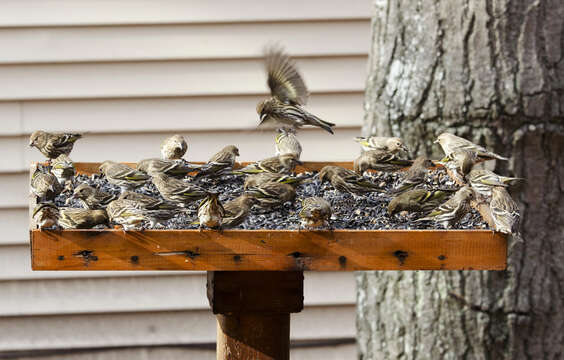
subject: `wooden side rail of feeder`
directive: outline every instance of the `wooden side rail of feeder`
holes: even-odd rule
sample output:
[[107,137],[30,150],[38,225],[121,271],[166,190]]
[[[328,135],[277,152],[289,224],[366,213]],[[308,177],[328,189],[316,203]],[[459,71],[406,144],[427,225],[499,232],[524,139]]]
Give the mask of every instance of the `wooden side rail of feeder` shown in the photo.
[[[506,269],[507,243],[504,235],[488,230],[326,230],[319,231],[275,230],[225,230],[221,232],[209,230],[162,230],[124,231],[120,229],[93,230],[36,230],[32,226],[30,231],[32,266],[33,270],[208,270],[207,292],[209,301],[218,323],[217,359],[289,359],[289,341],[290,315],[303,309],[303,271],[409,270],[502,270]],[[78,173],[89,174],[97,172],[98,163],[75,163]],[[329,163],[305,163],[298,171],[317,170]],[[350,168],[352,163],[331,163]]]

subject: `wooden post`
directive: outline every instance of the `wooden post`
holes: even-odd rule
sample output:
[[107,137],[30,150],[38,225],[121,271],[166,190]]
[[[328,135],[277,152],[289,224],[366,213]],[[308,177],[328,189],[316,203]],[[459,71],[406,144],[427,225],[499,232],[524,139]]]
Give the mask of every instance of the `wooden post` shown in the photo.
[[290,313],[300,312],[303,308],[303,272],[295,271],[249,271],[243,272],[231,271],[209,271],[207,279],[207,294],[213,313],[217,315],[217,360],[253,359],[262,360],[271,359],[289,360]]

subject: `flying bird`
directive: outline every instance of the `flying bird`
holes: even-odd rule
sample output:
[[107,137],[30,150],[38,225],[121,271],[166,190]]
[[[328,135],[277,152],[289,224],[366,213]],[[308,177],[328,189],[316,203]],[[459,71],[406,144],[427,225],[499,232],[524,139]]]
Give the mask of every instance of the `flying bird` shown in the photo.
[[267,83],[270,89],[271,94],[271,98],[261,101],[257,106],[257,112],[260,117],[260,125],[268,122],[272,122],[297,128],[307,125],[319,127],[333,134],[332,127],[336,125],[323,120],[305,110],[302,106],[306,104],[309,94],[307,88],[292,59],[279,48],[274,47],[266,48],[265,57],[265,61],[268,78]]

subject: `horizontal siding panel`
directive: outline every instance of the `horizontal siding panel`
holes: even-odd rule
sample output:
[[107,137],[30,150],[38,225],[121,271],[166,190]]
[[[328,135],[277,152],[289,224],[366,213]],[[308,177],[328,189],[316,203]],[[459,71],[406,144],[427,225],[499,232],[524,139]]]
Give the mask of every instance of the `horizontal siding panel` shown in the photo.
[[0,12],[0,27],[21,26],[71,25],[147,24],[222,22],[300,20],[366,18],[371,16],[371,3],[364,0],[349,1],[345,4],[340,0],[314,1],[287,0],[282,2],[251,0],[232,1],[228,0],[209,1],[205,0],[188,1],[180,0],[153,1],[145,0],[125,0],[117,2],[112,0],[84,0],[79,2],[62,0],[5,0],[2,4],[2,12]]
[[[259,122],[259,118],[256,112],[256,105],[265,96],[249,95],[250,96],[153,98],[121,99],[30,101],[0,103],[0,114],[11,126],[0,128],[0,135],[8,136],[19,135],[30,135],[34,130],[88,132],[95,133],[160,132],[222,130],[255,130]],[[339,127],[361,126],[363,115],[363,92],[337,93],[315,94],[309,98],[307,109],[321,118],[334,123]],[[2,105],[18,110],[2,113]],[[9,150],[10,144],[3,145],[2,150]]]
[[289,53],[296,56],[343,55],[366,54],[370,35],[370,20],[355,21],[260,23],[177,25],[152,26],[100,27],[73,27],[0,29],[0,48],[12,50],[0,53],[0,63],[84,62],[109,61],[195,59],[242,58],[262,56],[262,50],[266,43],[281,42]]
[[[89,134],[77,142],[71,156],[74,161],[99,162],[109,159],[126,162],[136,162],[144,158],[160,157],[160,145],[163,139],[170,134],[164,133],[130,133],[128,134]],[[216,152],[226,145],[231,144],[238,146],[241,155],[238,161],[254,161],[274,155],[274,132],[270,130],[254,131],[230,131],[179,133],[186,136],[189,146],[186,158],[191,161],[206,161]],[[334,136],[320,129],[305,129],[299,132],[298,137],[303,147],[302,160],[307,161],[351,161],[359,155],[359,145],[352,139],[360,133],[360,127],[336,129]],[[19,169],[19,174],[0,175],[0,181],[13,192],[0,199],[0,207],[27,207],[28,174],[20,171],[29,171],[29,165],[34,161],[43,161],[44,157],[35,149],[28,148],[26,144],[27,137],[22,137],[22,145],[18,148],[10,147],[11,153],[17,154],[21,151],[24,160],[20,162],[19,156],[6,159],[0,171],[14,171]]]
[[[0,210],[0,228],[2,232],[0,236],[0,252],[1,250],[1,246],[6,245],[21,244],[25,244],[29,242],[29,231],[28,208],[5,208]],[[0,279],[2,276],[0,273]]]
[[[0,316],[11,316],[112,312],[147,311],[164,311],[194,309],[205,309],[209,307],[206,296],[206,274],[201,272],[178,275],[161,276],[157,274],[152,276],[130,276],[130,272],[107,272],[106,277],[88,277],[90,273],[85,272],[81,274],[75,273],[73,278],[58,278],[21,281],[0,281],[0,289],[3,295],[0,299]],[[310,272],[305,274],[304,295],[306,305],[353,304],[355,291],[353,273]],[[26,257],[19,256],[18,261],[26,263]],[[58,276],[57,272],[51,272],[50,276]]]
[[[167,347],[158,348],[150,347],[140,347],[142,348],[116,349],[109,349],[102,351],[91,351],[67,353],[59,353],[51,356],[47,355],[34,355],[30,357],[18,357],[17,360],[115,360],[132,359],[155,360],[171,360],[186,359],[209,360],[215,360],[216,356],[215,349],[211,349]],[[290,347],[290,358],[293,360],[316,360],[320,359],[329,360],[335,360],[352,359],[356,358],[356,345],[347,343],[333,346],[326,346]]]
[[[109,63],[36,64],[30,65],[0,65],[0,82],[11,86],[0,87],[0,100],[53,99],[104,98],[120,97],[195,96],[252,94],[265,94],[267,89],[262,59],[239,60],[129,62]],[[347,56],[331,58],[302,58],[297,61],[311,92],[329,92],[360,91],[364,89],[367,56]]]
[[[132,314],[108,314],[30,317],[0,318],[0,351],[28,349],[44,349],[148,345],[171,344],[214,343],[216,336],[216,319],[208,309],[199,311],[185,311],[155,312]],[[291,340],[301,340],[351,338],[355,336],[354,322],[355,318],[355,305],[331,307],[307,307],[300,313],[292,315]]]

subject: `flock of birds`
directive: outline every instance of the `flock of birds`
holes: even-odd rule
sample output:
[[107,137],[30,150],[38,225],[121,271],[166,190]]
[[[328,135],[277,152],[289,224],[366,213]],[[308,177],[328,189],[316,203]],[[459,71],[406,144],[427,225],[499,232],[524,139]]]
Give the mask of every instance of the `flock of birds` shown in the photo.
[[[103,162],[99,169],[106,181],[122,189],[119,194],[107,192],[80,181],[69,155],[81,134],[35,131],[30,138],[30,146],[36,147],[49,160],[45,166],[38,165],[31,177],[31,191],[38,201],[32,215],[39,229],[52,228],[79,229],[118,224],[126,230],[158,227],[180,213],[190,214],[192,204],[199,202],[194,222],[202,228],[220,229],[236,227],[244,222],[256,206],[267,212],[296,199],[296,187],[317,177],[321,183],[328,182],[335,191],[351,194],[355,199],[374,192],[386,193],[389,198],[387,211],[390,216],[402,216],[416,212],[419,221],[431,221],[446,228],[454,227],[471,209],[471,201],[488,205],[491,228],[509,234],[515,232],[519,216],[517,207],[506,188],[521,179],[501,176],[487,170],[474,168],[475,164],[492,159],[503,160],[507,159],[465,139],[449,133],[442,133],[436,140],[446,155],[439,161],[432,161],[424,157],[408,160],[399,155],[409,152],[401,139],[394,137],[356,137],[363,151],[355,161],[353,170],[337,166],[325,166],[316,174],[294,174],[295,167],[300,164],[302,149],[295,131],[304,125],[317,126],[332,134],[334,124],[325,121],[303,109],[309,95],[306,86],[293,61],[281,49],[271,48],[266,51],[265,61],[271,97],[259,103],[257,109],[261,124],[272,123],[280,125],[275,138],[276,155],[253,163],[240,169],[233,169],[240,150],[234,145],[227,145],[202,165],[192,164],[183,159],[188,147],[183,136],[175,135],[164,140],[161,146],[161,158],[142,159],[135,168],[112,161]],[[331,228],[332,204],[322,197],[308,197],[303,200],[299,213],[302,228]],[[216,179],[232,174],[246,176],[241,195],[222,204],[218,193],[206,189],[204,179]],[[441,164],[458,186],[430,189],[424,185],[428,169]],[[395,172],[407,168],[391,189],[386,190],[365,176],[365,171]],[[81,208],[56,206],[54,200],[61,193],[72,194],[70,198],[79,201]],[[158,196],[152,196],[135,190],[151,182],[158,192]]]

